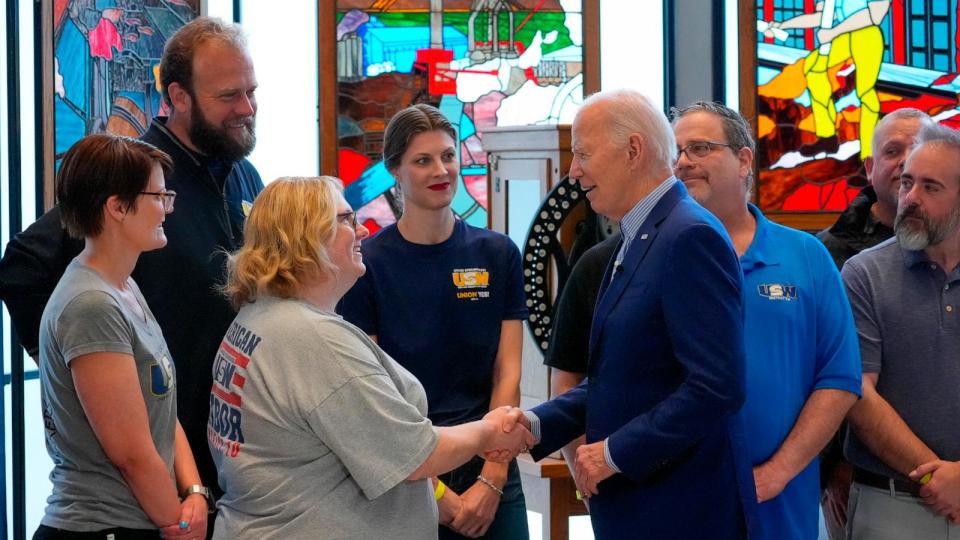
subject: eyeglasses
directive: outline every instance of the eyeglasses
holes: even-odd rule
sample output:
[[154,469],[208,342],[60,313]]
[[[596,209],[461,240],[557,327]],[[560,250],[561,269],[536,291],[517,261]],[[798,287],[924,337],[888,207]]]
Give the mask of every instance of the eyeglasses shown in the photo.
[[685,154],[688,160],[695,161],[704,158],[718,148],[723,147],[734,149],[734,145],[715,141],[695,141],[682,148],[678,149],[677,158],[679,160],[680,154]]
[[159,192],[153,192],[141,191],[140,194],[145,195],[149,195],[162,198],[164,211],[169,214],[174,210],[174,201],[177,195],[175,191],[171,190],[167,190]]
[[356,212],[352,211],[340,213],[335,216],[340,223],[349,224],[353,229],[356,233],[357,225],[357,217]]

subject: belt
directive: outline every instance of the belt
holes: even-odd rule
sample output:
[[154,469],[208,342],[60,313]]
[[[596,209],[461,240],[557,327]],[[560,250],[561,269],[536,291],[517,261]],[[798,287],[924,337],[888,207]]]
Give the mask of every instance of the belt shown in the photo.
[[895,496],[897,492],[908,494],[919,498],[920,484],[910,481],[906,481],[874,473],[859,467],[853,467],[853,481],[868,486],[889,491],[891,496]]

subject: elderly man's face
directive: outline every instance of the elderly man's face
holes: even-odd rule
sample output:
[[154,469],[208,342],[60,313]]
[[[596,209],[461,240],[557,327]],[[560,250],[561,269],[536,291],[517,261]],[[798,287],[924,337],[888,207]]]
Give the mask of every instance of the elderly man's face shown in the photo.
[[[678,150],[687,149],[679,153],[676,168],[676,176],[684,182],[691,196],[707,209],[719,215],[726,209],[741,207],[747,202],[747,179],[752,163],[752,154],[748,148],[735,150],[726,145],[730,143],[724,132],[721,117],[709,112],[699,111],[686,114],[673,124]],[[698,150],[704,155],[697,155]]]
[[256,143],[254,128],[257,105],[255,94],[257,84],[252,61],[247,53],[227,44],[215,41],[210,41],[198,46],[193,61],[192,101],[189,134],[192,143],[204,154],[234,162],[250,154]]
[[603,108],[610,106],[605,103],[598,103],[582,110],[572,125],[573,157],[570,169],[570,177],[578,181],[583,189],[587,191],[587,197],[594,211],[611,219],[620,220],[640,200],[630,195],[638,184],[635,171],[631,168],[630,149],[628,143],[612,141]]
[[874,134],[874,155],[865,159],[865,166],[867,175],[877,194],[878,200],[892,209],[897,206],[900,187],[900,175],[903,169],[903,165],[911,147],[914,143],[921,126],[920,120],[916,118],[901,118],[882,125]]
[[960,155],[953,149],[934,143],[928,143],[913,150],[907,159],[900,183],[898,211],[894,226],[899,243],[904,249],[920,250],[937,245],[960,232]]

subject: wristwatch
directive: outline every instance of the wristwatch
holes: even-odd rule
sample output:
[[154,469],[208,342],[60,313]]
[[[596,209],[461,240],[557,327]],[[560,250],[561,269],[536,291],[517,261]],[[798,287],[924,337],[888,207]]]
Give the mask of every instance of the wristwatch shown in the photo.
[[202,485],[196,484],[188,487],[181,492],[181,499],[185,499],[192,494],[199,494],[203,495],[207,502],[208,506],[208,511],[212,514],[215,510],[216,506],[210,489]]

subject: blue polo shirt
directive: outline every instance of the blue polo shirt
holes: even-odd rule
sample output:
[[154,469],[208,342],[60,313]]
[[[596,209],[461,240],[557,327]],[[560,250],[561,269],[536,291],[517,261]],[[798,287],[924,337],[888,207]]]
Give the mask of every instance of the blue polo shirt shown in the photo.
[[[814,236],[769,221],[751,204],[750,211],[757,223],[755,236],[748,250],[740,259],[743,272],[747,395],[742,413],[753,466],[764,463],[778,450],[792,429],[802,409],[812,392],[819,389],[840,389],[859,395],[861,390],[861,373],[858,340],[852,314],[840,276],[827,250]],[[776,540],[816,538],[818,533],[819,460],[815,459],[790,482],[778,497],[759,506],[758,516],[762,523],[762,537]]]

